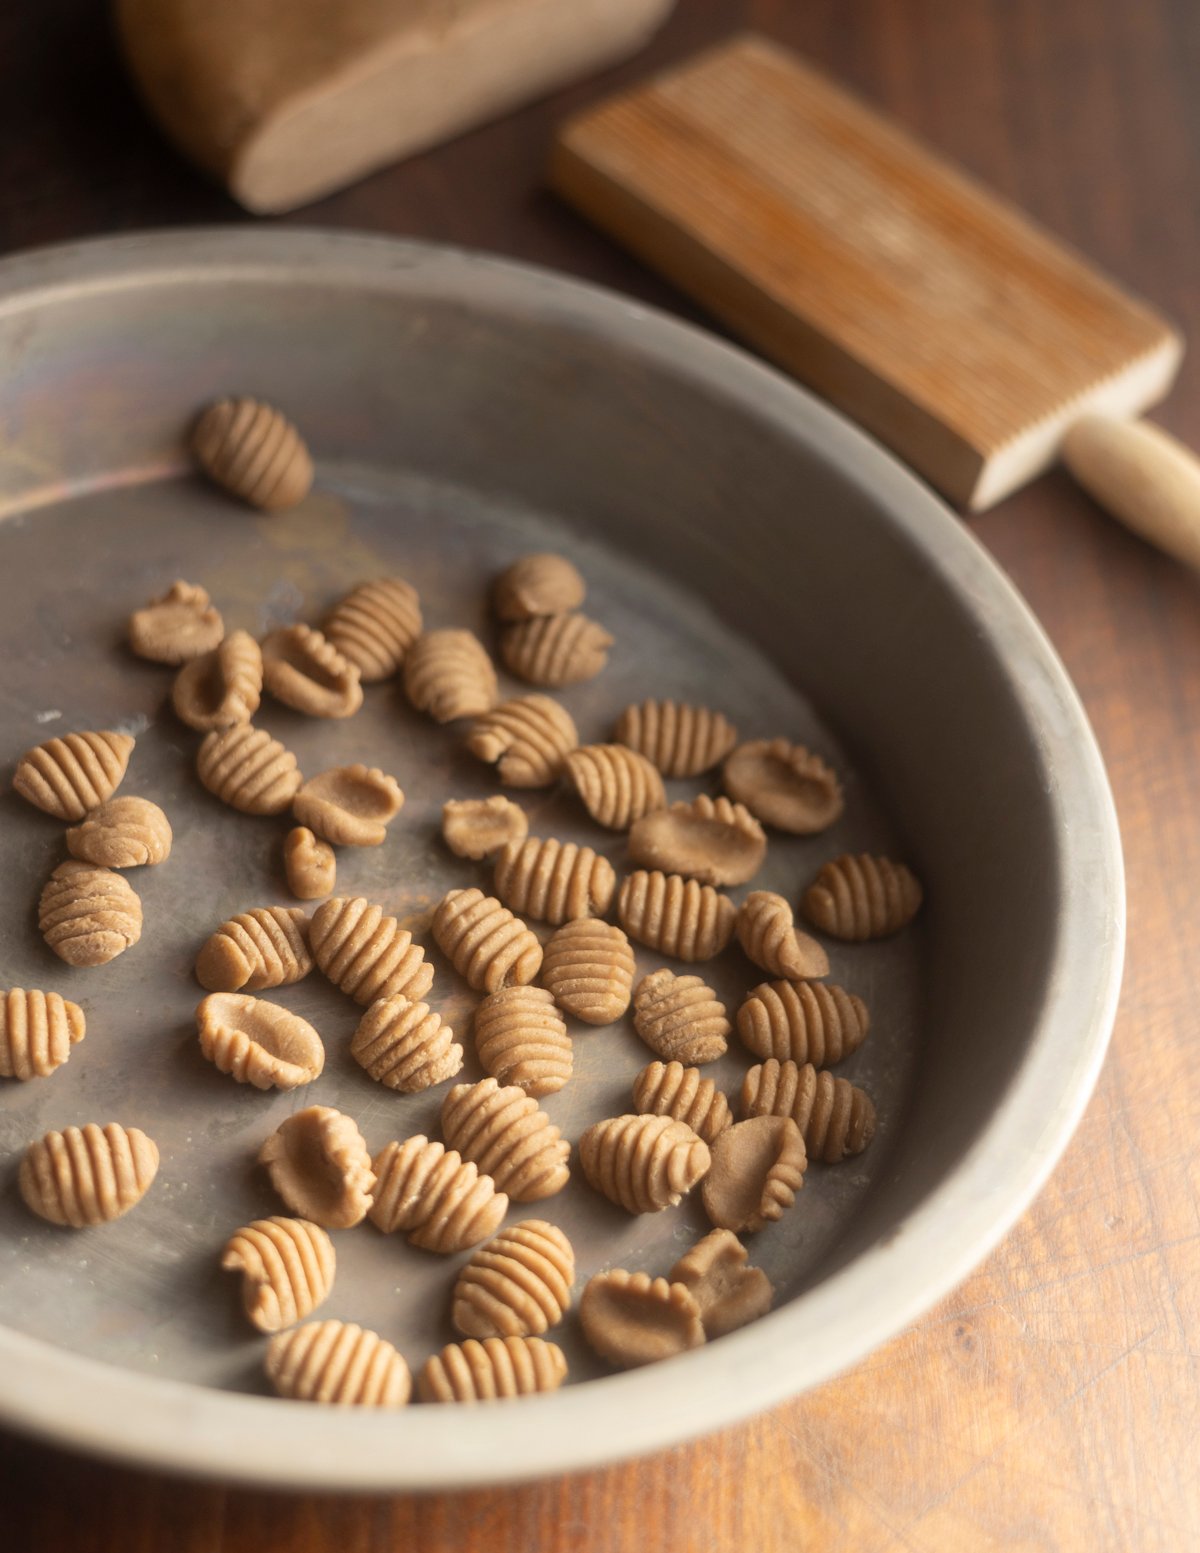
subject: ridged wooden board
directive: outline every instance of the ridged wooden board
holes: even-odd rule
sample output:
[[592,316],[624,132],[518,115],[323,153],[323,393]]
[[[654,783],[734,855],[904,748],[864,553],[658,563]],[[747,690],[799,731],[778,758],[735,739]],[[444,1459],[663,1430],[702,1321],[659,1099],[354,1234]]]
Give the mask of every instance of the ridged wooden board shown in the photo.
[[556,143],[551,176],[558,191],[746,338],[876,434],[952,499],[975,510],[990,506],[1052,462],[1065,428],[1088,409],[1131,415],[1164,395],[1178,368],[1182,343],[1167,323],[1008,206],[784,48],[744,34],[567,122]]

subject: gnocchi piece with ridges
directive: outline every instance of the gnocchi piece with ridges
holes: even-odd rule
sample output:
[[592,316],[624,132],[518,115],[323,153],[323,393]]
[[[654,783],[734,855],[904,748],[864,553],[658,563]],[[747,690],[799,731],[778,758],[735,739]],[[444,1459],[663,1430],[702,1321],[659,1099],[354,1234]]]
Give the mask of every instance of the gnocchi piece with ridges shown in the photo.
[[467,1337],[477,1338],[540,1335],[559,1323],[570,1306],[576,1259],[570,1243],[561,1229],[545,1220],[529,1219],[508,1227],[475,1252],[460,1272],[453,1289],[451,1320],[455,1330]]
[[876,1110],[865,1090],[827,1072],[818,1072],[812,1065],[771,1059],[749,1070],[742,1085],[742,1107],[747,1116],[778,1115],[791,1117],[802,1133],[809,1156],[831,1165],[864,1151],[876,1131]]
[[644,815],[666,807],[666,795],[661,775],[647,759],[622,744],[583,746],[566,755],[564,764],[567,777],[590,815],[597,823],[609,829],[626,830]]
[[177,716],[187,725],[199,731],[208,732],[248,723],[260,706],[263,684],[263,667],[261,650],[257,641],[244,630],[235,630],[213,650],[183,665],[176,676],[172,690],[172,703]]
[[0,1078],[14,1078],[21,1081],[48,1076],[68,1060],[73,1046],[85,1039],[86,1022],[83,1010],[74,1002],[64,999],[57,993],[13,988],[6,991],[0,1001]]
[[642,753],[668,778],[696,777],[710,770],[726,756],[736,743],[737,731],[723,715],[701,706],[650,699],[629,707],[621,714],[614,731],[614,741]]
[[678,1061],[660,1062],[647,1065],[637,1076],[633,1089],[633,1104],[636,1112],[671,1117],[686,1124],[711,1147],[717,1138],[733,1121],[727,1097],[717,1089],[713,1080],[702,1075],[698,1068],[685,1066]]
[[113,870],[72,859],[57,866],[44,887],[39,900],[39,927],[47,944],[60,959],[75,967],[92,967],[110,962],[139,941],[144,921],[139,897],[123,876]]
[[733,934],[738,911],[729,897],[693,879],[642,870],[628,875],[619,889],[617,908],[618,921],[631,938],[656,952],[690,963],[712,959],[726,948]]
[[112,796],[124,777],[136,741],[129,735],[108,731],[88,731],[53,738],[24,752],[17,765],[12,782],[14,790],[31,804],[58,819],[78,823]]
[[707,1174],[711,1160],[709,1147],[688,1125],[669,1116],[628,1114],[595,1122],[582,1133],[578,1144],[580,1165],[591,1186],[631,1214],[655,1213],[675,1205]]
[[565,708],[548,696],[534,694],[508,700],[477,717],[467,738],[467,748],[481,761],[495,766],[497,776],[503,785],[518,788],[540,788],[552,785],[561,775],[566,755],[579,745],[575,722]]
[[747,996],[737,1015],[738,1034],[746,1048],[760,1058],[788,1059],[821,1067],[839,1062],[862,1046],[871,1024],[868,1009],[861,998],[832,983],[779,980],[757,985]]
[[308,920],[301,908],[258,907],[229,919],[216,929],[199,951],[195,968],[196,978],[206,990],[214,992],[256,991],[297,983],[312,971],[313,961],[308,942]]
[[91,811],[83,821],[66,832],[67,849],[75,859],[100,866],[117,869],[157,865],[166,860],[170,853],[173,837],[167,816],[157,805],[143,798],[128,796],[109,800]]
[[404,684],[407,697],[415,709],[426,713],[439,724],[484,714],[495,705],[498,689],[495,668],[483,645],[469,630],[442,629],[424,633],[408,650],[404,664]]
[[451,1343],[429,1359],[417,1375],[418,1398],[425,1403],[473,1403],[512,1398],[555,1391],[568,1374],[565,1356],[559,1346],[536,1337],[509,1336]]
[[724,1056],[732,1028],[725,1007],[702,979],[695,975],[679,975],[667,969],[661,969],[642,978],[634,996],[634,1026],[639,1036],[658,1057],[691,1065],[702,1065]]
[[543,948],[527,925],[496,899],[485,895],[476,887],[449,891],[438,905],[432,921],[432,932],[437,944],[469,986],[478,991],[493,992],[510,985],[532,983],[542,965]]
[[392,677],[401,666],[408,651],[421,633],[423,623],[418,592],[401,577],[371,579],[358,586],[336,604],[325,621],[324,634],[343,656],[358,669],[363,683],[373,683]]
[[630,1004],[636,961],[628,939],[620,927],[590,918],[582,918],[565,923],[551,938],[543,951],[542,982],[559,1006],[574,1017],[593,1025],[611,1024],[623,1016]]
[[515,1086],[501,1087],[492,1077],[473,1084],[460,1084],[451,1089],[442,1104],[442,1130],[448,1144],[494,1179],[498,1188],[518,1203],[542,1200],[562,1190],[569,1178],[569,1144],[531,1096]]
[[743,901],[737,913],[736,930],[738,940],[747,956],[754,964],[774,977],[792,980],[819,979],[829,975],[828,955],[819,943],[796,927],[792,908],[784,897],[768,891],[752,891]]
[[201,783],[219,800],[244,813],[260,816],[280,814],[288,808],[303,782],[295,755],[265,731],[246,722],[208,732],[200,746],[196,766]]
[[273,512],[291,508],[308,495],[314,477],[310,453],[296,428],[278,409],[249,397],[226,397],[208,406],[196,420],[191,436],[191,450],[207,476],[232,495],[261,510]]
[[492,1177],[458,1152],[420,1134],[400,1142],[389,1143],[374,1160],[374,1168],[378,1183],[369,1218],[383,1233],[404,1232],[411,1245],[442,1255],[455,1254],[491,1237],[499,1227],[510,1201]]
[[455,1041],[453,1031],[425,1002],[414,1002],[403,996],[394,996],[373,1002],[361,1019],[350,1043],[351,1054],[372,1079],[388,1088],[407,1094],[424,1091],[458,1074],[463,1064],[463,1048]]
[[90,1123],[47,1133],[27,1148],[19,1169],[19,1189],[23,1200],[34,1213],[53,1224],[79,1229],[113,1221],[131,1210],[144,1197],[159,1169],[159,1152],[154,1142],[142,1130],[111,1123],[103,1127]]
[[846,854],[824,864],[803,897],[803,909],[808,920],[822,932],[840,939],[859,942],[895,934],[912,920],[922,905],[922,888],[910,869],[889,859],[864,853],[857,856]]
[[497,895],[513,912],[558,926],[570,920],[604,915],[616,890],[616,875],[610,862],[590,847],[551,838],[530,838],[506,845],[495,861],[494,887]]
[[309,926],[309,941],[314,960],[327,979],[361,1005],[368,1005],[382,997],[402,995],[417,1003],[433,986],[433,967],[425,960],[423,948],[414,943],[412,933],[363,897],[335,897],[323,903],[314,913]]
[[528,619],[504,626],[500,638],[500,655],[509,672],[530,684],[551,688],[563,688],[590,680],[603,671],[614,640],[607,630],[581,613],[565,613]]
[[411,1379],[407,1364],[395,1347],[376,1333],[353,1324],[330,1319],[294,1327],[271,1338],[263,1364],[269,1381],[279,1395],[290,1400],[341,1406],[392,1408],[403,1406],[411,1395]]
[[565,1086],[573,1071],[573,1045],[564,1021],[549,990],[530,986],[513,986],[486,996],[475,1010],[474,1023],[476,1051],[483,1069],[502,1086],[516,1086],[535,1098],[557,1091]]
[[337,1258],[329,1235],[318,1226],[304,1219],[277,1216],[255,1220],[234,1233],[225,1245],[220,1264],[222,1270],[242,1273],[242,1301],[246,1317],[261,1332],[274,1333],[305,1319],[324,1301],[333,1286]]

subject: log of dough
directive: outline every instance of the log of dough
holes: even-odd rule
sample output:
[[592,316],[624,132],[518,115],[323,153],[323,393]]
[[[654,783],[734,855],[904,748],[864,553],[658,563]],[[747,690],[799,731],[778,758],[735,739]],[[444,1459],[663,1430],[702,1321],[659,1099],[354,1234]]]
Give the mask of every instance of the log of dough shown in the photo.
[[173,141],[252,212],[280,212],[308,203],[398,158],[417,152],[637,50],[669,13],[674,0],[116,0],[117,24],[128,63],[149,108]]

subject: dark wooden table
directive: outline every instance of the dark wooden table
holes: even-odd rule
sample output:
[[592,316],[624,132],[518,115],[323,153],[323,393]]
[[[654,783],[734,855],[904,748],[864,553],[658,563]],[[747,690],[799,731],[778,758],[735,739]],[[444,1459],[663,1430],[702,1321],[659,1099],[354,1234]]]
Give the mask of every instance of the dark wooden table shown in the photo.
[[[1106,520],[1062,478],[1052,475],[973,525],[1039,613],[1082,693],[1106,755],[1123,824],[1131,932],[1125,990],[1111,1055],[1081,1129],[1039,1201],[993,1257],[940,1308],[849,1375],[745,1427],[651,1459],[566,1481],[458,1496],[361,1500],[280,1497],[181,1483],[82,1461],[0,1434],[0,1546],[8,1553],[304,1553],[463,1549],[473,1553],[835,1548],[878,1550],[1188,1550],[1200,1546],[1200,931],[1200,594],[1196,581]],[[613,86],[749,24],[797,46],[1161,305],[1192,335],[1200,328],[1200,13],[1189,0],[681,0],[675,20],[641,59],[302,212],[301,221],[425,236],[502,251],[592,278],[687,313],[679,298],[541,191],[545,152],[555,120]],[[124,85],[98,0],[9,0],[0,10],[0,251],[135,226],[247,219],[159,143]],[[1200,444],[1200,369],[1189,363],[1161,421]]]

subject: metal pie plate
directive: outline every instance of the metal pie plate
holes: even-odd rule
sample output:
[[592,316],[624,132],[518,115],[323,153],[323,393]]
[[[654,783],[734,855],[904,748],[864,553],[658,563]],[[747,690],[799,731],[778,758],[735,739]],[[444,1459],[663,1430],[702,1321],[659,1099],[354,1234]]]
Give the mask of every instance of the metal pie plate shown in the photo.
[[[1072,691],[1020,602],[949,516],[885,457],[792,387],[704,336],[572,284],[481,259],[362,239],[261,232],[195,234],[101,244],[0,267],[0,503],[1,725],[8,762],[53,733],[111,727],[138,737],[122,792],[154,799],[175,828],[170,860],[128,874],[146,913],[141,942],[106,967],[75,971],[55,959],[36,931],[36,896],[65,850],[61,826],[8,792],[0,801],[0,927],[5,985],[55,989],[85,1007],[88,1036],[51,1078],[0,1087],[0,1414],[62,1441],[184,1469],[279,1482],[401,1487],[502,1479],[582,1466],[711,1428],[830,1374],[939,1296],[1013,1219],[1063,1144],[1102,1054],[1120,956],[1120,862],[1101,768]],[[353,1414],[266,1400],[263,1348],[218,1257],[233,1229],[284,1208],[254,1160],[262,1140],[299,1107],[331,1104],[355,1117],[372,1150],[420,1131],[435,1137],[446,1087],[406,1097],[374,1085],[348,1053],[360,1009],[319,976],[266,994],[313,1022],[328,1050],[321,1078],[287,1095],[237,1085],[202,1059],[195,1032],[195,952],[221,920],[256,905],[289,904],[280,851],[289,820],[249,818],[216,802],[194,775],[198,737],[170,712],[170,671],[136,660],[122,642],[125,617],[179,577],[205,585],[232,630],[314,621],[360,580],[399,573],[419,589],[427,626],[468,627],[495,648],[486,596],[496,571],[532,549],[568,554],[588,581],[585,610],[616,638],[606,672],[561,694],[585,742],[606,741],[623,706],[651,695],[718,707],[749,737],[784,735],[821,752],[844,779],[846,814],[819,838],[773,835],[755,886],[797,898],[822,861],[847,850],[907,858],[930,887],[928,921],[874,945],[829,944],[833,980],[864,997],[873,1017],[866,1045],[835,1070],[874,1097],[880,1129],[869,1151],[834,1168],[812,1163],[795,1209],[746,1243],[776,1288],[776,1312],[760,1324],[651,1372],[611,1378],[583,1343],[574,1311],[550,1337],[566,1349],[571,1382],[559,1396],[477,1408]],[[439,838],[442,801],[499,791],[493,775],[463,749],[464,724],[437,727],[392,682],[370,687],[355,718],[317,722],[267,700],[256,720],[295,751],[305,774],[359,760],[394,774],[407,799],[381,848],[339,849],[337,893],[368,896],[415,930],[437,969],[430,999],[467,1047],[462,1081],[482,1077],[471,1039],[472,994],[431,943],[429,915],[447,888],[491,882],[491,867],[454,859]],[[21,1150],[48,1129],[110,1119],[145,1129],[162,1150],[159,1177],[139,1207],[115,1224],[73,1233],[41,1223],[23,1206],[14,1183]],[[293,512],[265,517],[239,506],[188,469],[181,442],[192,411],[223,390],[262,393],[296,417],[318,460],[315,492]],[[414,1369],[450,1339],[450,1288],[466,1256],[436,1257],[365,1225],[335,1233],[338,1278],[318,1316],[361,1322],[394,1342]],[[610,1265],[661,1274],[708,1229],[698,1196],[662,1214],[632,1218],[590,1190],[576,1164],[565,1192],[508,1214],[552,1219],[575,1245],[579,1281]],[[632,1078],[653,1056],[626,1021],[601,1029],[574,1023],[575,1077],[542,1106],[573,1144],[589,1122],[630,1109]],[[603,830],[566,790],[515,793],[536,835],[588,842],[626,872],[625,837]],[[856,522],[900,532],[890,574],[868,554],[858,594],[839,581],[839,489]],[[763,977],[735,947],[699,971],[733,1009]],[[1002,986],[995,951],[971,949],[963,912],[987,935],[1002,918],[1025,960]],[[751,1056],[736,1041],[707,1071],[736,1102]],[[997,845],[1009,765],[1029,802]],[[973,699],[967,751],[943,724],[965,688]],[[906,683],[921,757],[896,732],[894,698]],[[1049,860],[1013,923],[1023,858]],[[667,784],[671,799],[720,790],[715,777]],[[1067,797],[1085,821],[1077,844],[1059,822]],[[925,1242],[940,1192],[952,1216]],[[689,394],[721,409],[689,422]],[[763,467],[754,436],[776,448],[779,468]],[[673,962],[639,949],[639,974]],[[1031,1074],[1046,1104],[1029,1118]],[[1020,1166],[997,1178],[996,1149]],[[956,1116],[938,1132],[929,1104]],[[899,598],[891,634],[877,619]],[[992,998],[973,1028],[961,1016]],[[530,689],[502,674],[503,695]]]

